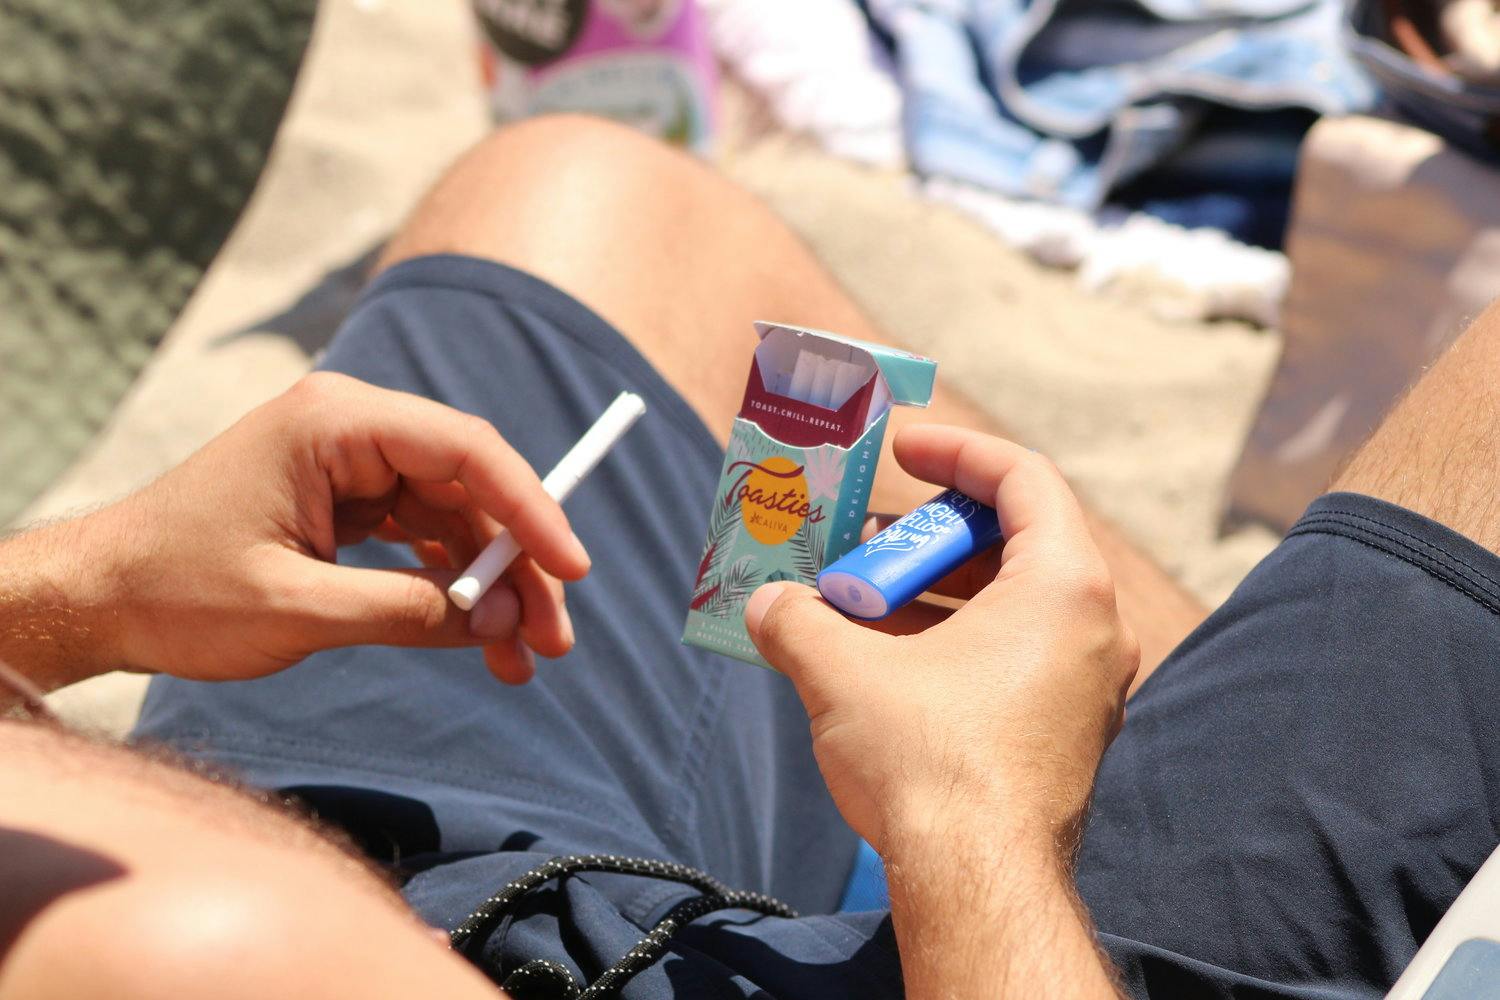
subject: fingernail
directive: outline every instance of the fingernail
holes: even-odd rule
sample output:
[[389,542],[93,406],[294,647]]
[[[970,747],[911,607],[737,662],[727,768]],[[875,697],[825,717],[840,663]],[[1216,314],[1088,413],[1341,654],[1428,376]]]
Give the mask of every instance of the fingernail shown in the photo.
[[566,639],[566,644],[571,648],[575,643],[576,639],[576,635],[571,616],[567,608],[565,603],[560,605],[561,617],[561,621]]
[[582,557],[586,565],[591,567],[591,558],[586,548],[576,532],[572,532],[571,536],[573,544],[577,551]]
[[780,581],[773,583],[767,583],[757,589],[746,604],[744,616],[746,627],[753,638],[757,635],[764,617],[770,606],[793,584],[788,581]]
[[519,599],[511,588],[501,585],[497,585],[484,595],[470,612],[469,627],[471,634],[479,638],[490,639],[508,635],[514,631],[519,619]]

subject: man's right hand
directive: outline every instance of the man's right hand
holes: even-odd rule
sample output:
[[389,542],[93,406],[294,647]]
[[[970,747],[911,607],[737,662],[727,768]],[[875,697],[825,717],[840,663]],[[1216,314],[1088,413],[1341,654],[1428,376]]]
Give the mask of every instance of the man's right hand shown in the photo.
[[971,431],[929,425],[906,429],[894,442],[896,458],[909,473],[940,486],[953,486],[996,507],[1005,539],[999,560],[975,560],[994,575],[984,582],[971,572],[949,578],[972,590],[964,607],[948,615],[932,606],[911,606],[881,626],[913,633],[893,636],[846,619],[806,586],[773,583],[756,592],[747,610],[747,625],[764,657],[794,681],[812,720],[817,761],[844,816],[879,851],[898,827],[922,826],[958,811],[983,810],[1064,848],[1071,848],[1099,759],[1121,724],[1125,694],[1138,662],[1136,642],[1116,612],[1113,584],[1071,491],[1050,461],[1015,444]]
[[1140,659],[1136,641],[1117,613],[1113,583],[1074,497],[1051,462],[1013,443],[958,428],[923,426],[906,429],[894,442],[897,460],[914,476],[995,504],[1005,539],[1001,552],[978,557],[939,588],[968,602],[953,612],[915,603],[879,625],[891,634],[849,621],[806,586],[774,583],[760,588],[746,607],[747,627],[764,657],[793,680],[810,716],[816,758],[843,817],[885,858],[908,997],[1115,997],[1112,975],[1098,952],[1071,883],[1071,865],[1100,757],[1122,724],[1125,696]]

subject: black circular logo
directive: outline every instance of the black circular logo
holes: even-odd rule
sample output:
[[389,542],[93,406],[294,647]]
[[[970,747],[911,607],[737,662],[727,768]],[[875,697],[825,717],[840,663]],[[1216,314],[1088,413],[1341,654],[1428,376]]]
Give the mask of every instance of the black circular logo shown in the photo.
[[473,0],[473,7],[487,36],[502,53],[513,60],[528,65],[539,65],[559,57],[571,47],[582,28],[589,0]]

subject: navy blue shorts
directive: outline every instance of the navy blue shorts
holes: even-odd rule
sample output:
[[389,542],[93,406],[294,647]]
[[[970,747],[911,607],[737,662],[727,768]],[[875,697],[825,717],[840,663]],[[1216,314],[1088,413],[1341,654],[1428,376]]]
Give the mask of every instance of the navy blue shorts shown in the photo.
[[[812,760],[805,715],[785,679],[678,643],[721,454],[697,416],[617,331],[564,293],[518,271],[468,257],[430,257],[398,265],[375,281],[334,341],[322,367],[425,395],[490,419],[535,467],[547,469],[622,388],[645,395],[650,412],[568,503],[570,517],[595,560],[593,573],[568,591],[579,645],[520,690],[495,683],[474,651],[420,651],[370,647],[323,653],[272,679],[215,685],[157,678],[136,733],[229,767],[253,785],[292,791],[400,873],[410,903],[434,925],[452,928],[499,887],[552,855],[605,852],[658,858],[703,868],[731,887],[773,894],[805,914],[795,920],[734,910],[698,921],[673,939],[667,956],[627,984],[624,997],[882,998],[901,995],[899,966],[887,911],[836,912],[859,844],[832,806]],[[1318,500],[1282,543],[1142,688],[1102,767],[1077,879],[1107,947],[1137,997],[1380,997],[1496,842],[1500,779],[1500,560],[1442,525],[1368,497],[1337,493]],[[545,957],[590,980],[694,889],[654,878],[588,874],[551,883],[485,936],[476,953],[491,972]],[[341,553],[341,559],[377,567],[411,562],[405,549],[373,541]]]

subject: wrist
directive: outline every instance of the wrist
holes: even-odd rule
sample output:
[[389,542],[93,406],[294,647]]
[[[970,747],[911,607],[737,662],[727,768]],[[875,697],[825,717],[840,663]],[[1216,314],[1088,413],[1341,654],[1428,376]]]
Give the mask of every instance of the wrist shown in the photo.
[[980,821],[971,810],[966,816],[937,816],[932,822],[910,824],[892,838],[885,861],[889,884],[891,913],[908,998],[959,997],[1093,998],[1119,1000],[1108,958],[1098,949],[1087,910],[1078,898],[1069,869],[1070,851],[1058,847],[1056,838],[1015,823],[1001,823],[993,814]]
[[924,814],[910,813],[886,828],[881,856],[888,862],[914,867],[935,855],[946,853],[955,856],[987,852],[1003,852],[1065,871],[1070,854],[1047,825],[1039,820],[1013,814],[1002,805],[973,802],[969,808],[937,807]]
[[121,595],[125,593],[123,552],[112,507],[78,518],[46,524],[0,542],[0,655],[46,691],[61,687],[120,666]]
[[1053,872],[1066,879],[1076,850],[1075,824],[1058,825],[1044,809],[994,783],[967,785],[955,782],[939,791],[895,797],[884,819],[880,854],[888,865],[911,872],[930,870],[934,864],[966,866],[986,857],[1005,856],[1009,861]]

